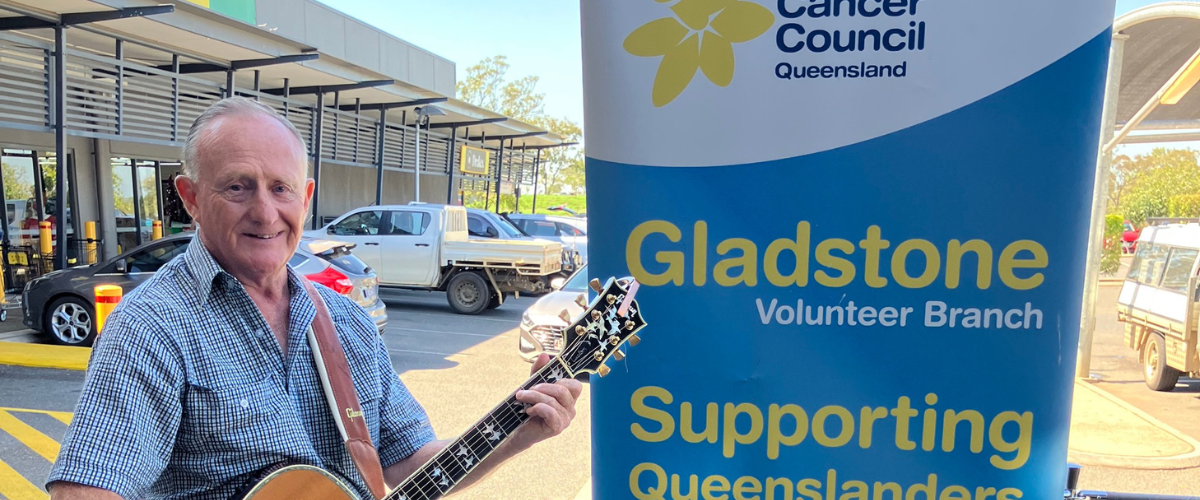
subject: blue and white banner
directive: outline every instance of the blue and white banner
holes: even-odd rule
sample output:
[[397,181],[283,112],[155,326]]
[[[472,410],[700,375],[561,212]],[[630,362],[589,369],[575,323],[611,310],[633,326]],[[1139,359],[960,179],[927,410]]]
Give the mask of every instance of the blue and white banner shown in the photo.
[[1114,0],[584,0],[582,4],[590,264],[592,276],[634,275],[643,285],[638,298],[648,322],[641,344],[593,386],[593,485],[597,500],[852,500],[1042,500],[1062,495],[1089,214]]

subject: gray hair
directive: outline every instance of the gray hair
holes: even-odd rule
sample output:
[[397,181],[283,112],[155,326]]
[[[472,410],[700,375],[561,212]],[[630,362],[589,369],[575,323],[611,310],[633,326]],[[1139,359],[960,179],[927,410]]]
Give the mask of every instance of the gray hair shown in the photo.
[[223,99],[208,107],[193,123],[188,133],[183,150],[183,167],[185,175],[194,180],[198,178],[200,163],[200,150],[208,135],[207,131],[222,118],[230,116],[243,116],[255,114],[259,114],[273,118],[286,127],[296,138],[300,145],[300,157],[307,157],[307,150],[304,139],[292,123],[270,107],[257,101],[238,96]]

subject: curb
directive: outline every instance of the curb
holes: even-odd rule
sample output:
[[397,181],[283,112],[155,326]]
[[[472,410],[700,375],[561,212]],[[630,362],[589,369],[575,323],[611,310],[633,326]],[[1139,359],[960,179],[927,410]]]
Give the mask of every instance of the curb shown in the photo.
[[1119,398],[1081,379],[1077,384],[1134,414],[1149,424],[1173,436],[1191,447],[1192,451],[1184,454],[1164,457],[1139,457],[1091,453],[1068,450],[1068,461],[1085,465],[1144,470],[1176,470],[1200,467],[1200,442],[1188,436]]
[[91,348],[9,342],[0,342],[0,364],[28,367],[85,371],[91,354]]

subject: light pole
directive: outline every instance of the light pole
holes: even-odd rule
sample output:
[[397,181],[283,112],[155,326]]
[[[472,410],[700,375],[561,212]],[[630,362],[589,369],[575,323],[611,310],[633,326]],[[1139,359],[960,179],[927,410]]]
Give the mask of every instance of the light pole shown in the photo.
[[420,130],[423,122],[428,124],[430,116],[446,115],[444,111],[434,106],[423,106],[415,109],[417,115],[416,126],[416,138],[415,161],[414,175],[415,183],[415,191],[414,202],[420,202],[420,183],[421,151]]

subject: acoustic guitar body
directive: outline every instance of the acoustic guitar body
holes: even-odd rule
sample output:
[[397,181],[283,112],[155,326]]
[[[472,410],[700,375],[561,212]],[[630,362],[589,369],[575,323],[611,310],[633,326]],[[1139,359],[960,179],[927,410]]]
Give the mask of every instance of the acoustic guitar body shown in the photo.
[[360,500],[352,488],[339,478],[319,468],[306,465],[288,465],[270,472],[260,479],[240,500]]

